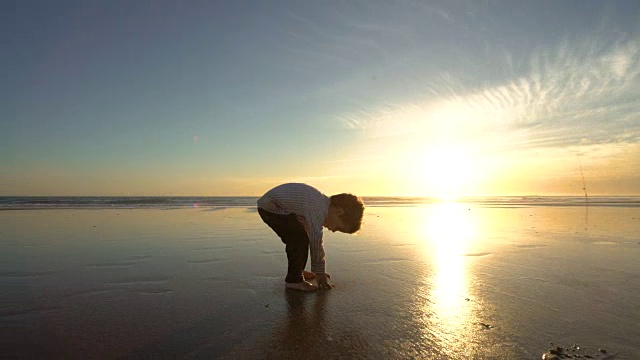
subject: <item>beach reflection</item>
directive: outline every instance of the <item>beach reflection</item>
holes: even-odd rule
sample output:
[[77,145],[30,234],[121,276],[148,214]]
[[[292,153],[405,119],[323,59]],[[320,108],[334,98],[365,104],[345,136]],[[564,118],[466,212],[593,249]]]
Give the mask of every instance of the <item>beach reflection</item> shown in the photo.
[[476,230],[465,206],[454,203],[443,203],[429,207],[423,215],[421,232],[423,255],[424,261],[433,269],[425,274],[417,299],[428,299],[422,306],[425,336],[434,338],[439,342],[443,351],[450,354],[463,354],[468,350],[469,342],[474,335],[473,327],[476,322],[473,318],[472,309],[469,303],[470,297],[469,280],[465,254],[468,252]]
[[306,293],[288,289],[284,291],[287,304],[286,322],[274,328],[273,338],[270,342],[270,349],[260,354],[259,358],[272,359],[305,359],[350,358],[354,355],[362,356],[368,348],[366,339],[360,335],[360,331],[352,329],[347,331],[333,329],[330,324],[335,324],[337,320],[329,315],[332,307],[327,305],[327,301],[332,296],[330,292],[318,291],[314,293]]

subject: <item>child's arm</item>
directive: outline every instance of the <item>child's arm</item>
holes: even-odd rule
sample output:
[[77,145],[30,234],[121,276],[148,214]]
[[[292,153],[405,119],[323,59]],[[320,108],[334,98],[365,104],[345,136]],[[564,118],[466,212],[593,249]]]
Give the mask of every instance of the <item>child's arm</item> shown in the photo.
[[317,283],[319,288],[324,289],[330,289],[334,287],[333,285],[329,284],[328,279],[331,277],[326,273],[325,266],[325,254],[323,238],[322,224],[319,216],[314,216],[311,214],[307,214],[304,218],[308,220],[307,225],[310,245],[311,263],[311,271],[316,274]]
[[325,253],[323,240],[322,225],[311,222],[306,224],[309,238],[309,242],[311,259],[311,271],[317,274],[325,273]]

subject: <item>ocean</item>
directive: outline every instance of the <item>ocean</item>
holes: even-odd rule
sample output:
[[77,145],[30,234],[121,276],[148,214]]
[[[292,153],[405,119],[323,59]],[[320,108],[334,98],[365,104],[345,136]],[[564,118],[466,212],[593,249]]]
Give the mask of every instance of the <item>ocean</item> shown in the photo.
[[[254,207],[258,198],[254,196],[129,196],[122,197],[101,196],[2,196],[0,200],[0,210],[53,209],[168,209],[191,208],[243,208]],[[564,206],[595,206],[618,207],[640,207],[640,197],[636,196],[598,197],[570,196],[502,196],[500,197],[466,197],[455,200],[455,202],[490,207]],[[397,206],[423,206],[442,202],[442,200],[428,197],[362,197],[367,207]]]

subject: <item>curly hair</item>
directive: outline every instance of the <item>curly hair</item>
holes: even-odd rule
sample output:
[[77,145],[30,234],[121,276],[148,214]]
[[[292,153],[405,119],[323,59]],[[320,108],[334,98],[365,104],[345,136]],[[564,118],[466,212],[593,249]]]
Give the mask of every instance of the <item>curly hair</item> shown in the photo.
[[360,198],[352,194],[342,193],[330,197],[330,206],[343,209],[344,213],[340,217],[341,220],[346,227],[345,232],[351,234],[357,232],[361,227],[364,209],[364,203]]

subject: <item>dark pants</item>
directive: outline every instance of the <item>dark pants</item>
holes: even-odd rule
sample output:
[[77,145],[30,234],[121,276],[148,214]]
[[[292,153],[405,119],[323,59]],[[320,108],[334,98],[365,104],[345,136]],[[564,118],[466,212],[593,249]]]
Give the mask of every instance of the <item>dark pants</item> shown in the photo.
[[288,272],[284,282],[293,283],[298,283],[303,281],[302,272],[306,265],[309,251],[309,239],[306,231],[295,214],[283,215],[275,214],[262,209],[258,207],[258,212],[263,221],[278,235],[286,246],[286,252],[288,260]]

